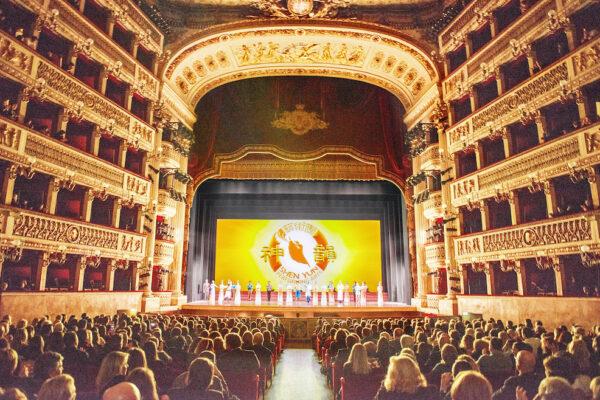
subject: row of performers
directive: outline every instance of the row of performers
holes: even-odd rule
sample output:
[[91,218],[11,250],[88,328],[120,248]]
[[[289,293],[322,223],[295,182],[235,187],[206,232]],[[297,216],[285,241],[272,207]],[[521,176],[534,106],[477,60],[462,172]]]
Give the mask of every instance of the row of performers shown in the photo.
[[[309,282],[303,285],[287,285],[285,291],[285,305],[292,305],[295,301],[299,303],[303,292],[305,293],[305,302],[323,306],[340,304],[350,305],[352,293],[354,304],[366,306],[367,302],[368,287],[364,282],[360,284],[355,281],[350,292],[350,286],[341,282],[335,288],[332,281],[327,285],[321,285],[320,303],[319,301],[318,286],[314,286]],[[239,282],[234,283],[229,279],[226,285],[222,280],[220,285],[215,284],[214,280],[210,283],[206,279],[203,286],[203,299],[208,301],[210,305],[222,305],[233,302],[234,305],[241,305],[241,286]],[[247,286],[247,300],[251,301],[254,293],[254,302],[257,306],[262,304],[262,287],[260,281],[253,285],[250,281]],[[281,283],[276,288],[277,298],[277,305],[284,305],[284,296],[283,287]],[[379,281],[377,288],[377,305],[381,307],[384,302],[382,285]],[[266,286],[267,302],[271,302],[273,287],[269,280]],[[315,295],[313,300],[313,290]]]

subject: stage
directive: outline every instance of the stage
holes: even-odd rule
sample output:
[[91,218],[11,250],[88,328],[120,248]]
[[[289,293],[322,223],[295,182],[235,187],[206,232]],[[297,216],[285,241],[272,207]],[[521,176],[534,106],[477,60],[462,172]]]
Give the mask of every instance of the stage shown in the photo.
[[261,317],[269,315],[285,318],[316,318],[320,317],[337,318],[376,318],[385,317],[389,318],[416,317],[423,315],[414,306],[393,302],[384,302],[383,307],[378,307],[376,302],[368,302],[366,306],[346,305],[317,306],[303,302],[296,302],[292,305],[279,305],[275,302],[264,302],[259,306],[255,305],[253,301],[243,301],[238,307],[232,304],[216,305],[211,305],[206,301],[194,301],[181,306],[181,313],[191,315],[220,316]]

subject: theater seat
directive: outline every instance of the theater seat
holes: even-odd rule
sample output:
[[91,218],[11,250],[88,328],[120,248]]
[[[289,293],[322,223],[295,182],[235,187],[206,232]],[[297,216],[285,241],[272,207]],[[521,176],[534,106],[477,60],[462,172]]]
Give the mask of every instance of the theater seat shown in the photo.
[[222,373],[228,386],[230,393],[238,396],[240,400],[258,400],[260,397],[260,378],[258,374],[243,372],[228,372],[222,371]]
[[345,377],[340,378],[340,400],[361,400],[374,398],[381,384],[384,375],[377,373],[379,374],[372,374],[361,377],[357,377],[355,376],[350,379],[344,378]]

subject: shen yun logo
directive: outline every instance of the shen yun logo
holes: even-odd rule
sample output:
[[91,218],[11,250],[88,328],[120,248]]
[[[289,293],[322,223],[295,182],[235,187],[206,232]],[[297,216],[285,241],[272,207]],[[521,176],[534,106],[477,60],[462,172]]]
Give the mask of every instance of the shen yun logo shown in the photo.
[[326,269],[328,264],[336,259],[336,254],[334,246],[328,244],[326,237],[318,228],[311,224],[303,222],[293,222],[285,225],[278,229],[272,237],[268,245],[261,248],[261,258],[265,263],[269,263],[270,267],[282,281],[292,284],[303,284],[309,281],[314,281]]

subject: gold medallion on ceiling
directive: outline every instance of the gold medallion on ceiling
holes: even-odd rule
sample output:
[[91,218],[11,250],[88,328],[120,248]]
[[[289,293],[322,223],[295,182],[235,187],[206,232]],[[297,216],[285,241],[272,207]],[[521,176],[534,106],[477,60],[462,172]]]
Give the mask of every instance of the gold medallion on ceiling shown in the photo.
[[314,5],[313,0],[287,0],[287,7],[290,12],[291,13],[297,16],[304,16],[308,15],[312,12]]

